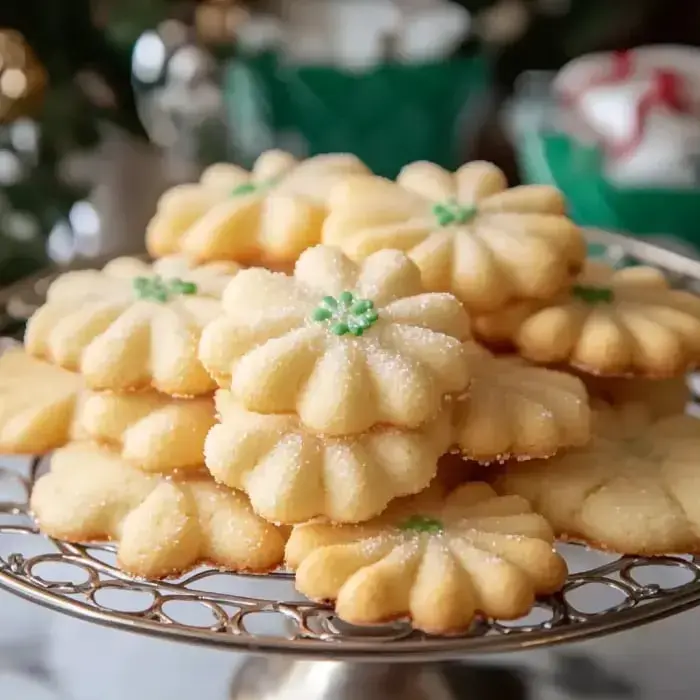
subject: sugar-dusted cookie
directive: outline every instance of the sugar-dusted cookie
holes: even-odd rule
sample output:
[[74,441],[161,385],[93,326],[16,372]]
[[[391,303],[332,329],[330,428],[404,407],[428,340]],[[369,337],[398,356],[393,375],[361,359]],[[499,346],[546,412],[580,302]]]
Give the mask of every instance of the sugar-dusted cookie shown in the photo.
[[585,444],[590,436],[590,414],[586,389],[582,381],[568,374],[529,365],[519,358],[510,356],[495,357],[472,341],[465,344],[473,374],[469,388],[455,403],[455,441],[463,456],[482,463],[487,463],[514,458],[519,460],[551,456],[561,449]]
[[296,588],[313,600],[335,601],[335,609],[340,618],[354,624],[372,624],[410,616],[415,627],[436,634],[465,631],[478,613],[495,618],[514,619],[531,610],[536,595],[554,592],[562,586],[566,577],[566,564],[554,550],[552,529],[541,516],[533,513],[524,499],[517,497],[498,497],[487,484],[476,482],[460,486],[445,498],[437,485],[417,496],[396,502],[382,515],[366,524],[341,526],[316,522],[295,526],[286,547],[286,564],[296,571]]
[[141,470],[166,473],[178,470],[200,468],[203,461],[204,442],[208,431],[215,422],[214,402],[209,396],[191,399],[174,399],[155,392],[141,392],[134,394],[118,394],[88,391],[81,395],[71,433],[73,439],[97,442],[119,452],[122,458]]
[[495,484],[500,493],[521,495],[532,503],[534,509],[546,517],[559,535],[622,553],[656,555],[671,553],[700,552],[700,471],[697,464],[700,451],[700,421],[683,415],[650,423],[646,413],[638,411],[638,406],[629,406],[633,410],[607,411],[597,421],[598,436],[587,447],[566,453],[545,461],[538,460],[511,467]]
[[36,454],[45,452],[65,444],[72,423],[75,403],[83,388],[82,380],[80,376],[33,358],[19,347],[9,349],[0,355],[0,453]]
[[244,270],[227,287],[223,300],[223,315],[205,328],[200,345],[200,360],[222,388],[229,388],[246,409],[262,413],[297,413],[307,428],[334,435],[362,432],[378,423],[414,428],[436,416],[446,393],[462,391],[468,383],[469,370],[460,341],[469,335],[468,317],[456,298],[449,294],[423,292],[417,267],[399,251],[381,251],[355,265],[335,247],[319,246],[305,251],[298,260],[293,277],[259,268]]
[[545,186],[526,186],[509,189],[504,175],[496,166],[485,162],[468,163],[452,174],[431,163],[419,162],[405,167],[395,183],[376,177],[354,178],[338,185],[331,195],[329,216],[324,225],[323,242],[341,246],[346,254],[357,261],[384,247],[405,250],[420,268],[424,284],[430,291],[451,291],[473,312],[494,311],[514,299],[548,299],[564,287],[580,267],[585,254],[585,246],[580,231],[565,215],[565,200],[556,189]]
[[138,470],[110,451],[85,443],[73,443],[53,454],[50,472],[37,481],[31,497],[31,509],[42,532],[52,537],[77,542],[112,540],[118,542],[118,560],[121,568],[135,575],[157,578],[183,573],[201,562],[236,571],[268,571],[278,566],[283,558],[285,533],[254,514],[245,495],[215,485],[208,476],[199,475],[181,479],[167,479]]
[[689,292],[670,289],[662,273],[651,267],[633,267],[616,270],[600,262],[587,261],[585,268],[570,290],[553,301],[543,304],[521,302],[496,313],[477,317],[474,322],[475,334],[485,342],[498,345],[513,344],[522,356],[534,362],[545,364],[567,364],[585,372],[597,375],[660,378],[680,375],[700,361],[700,299]]
[[29,356],[20,349],[11,349],[0,356],[0,453],[40,454],[62,446],[72,439],[92,441],[108,445],[119,452],[123,458],[143,470],[166,472],[187,468],[201,469],[205,436],[215,421],[214,403],[210,397],[191,399],[175,399],[152,392],[121,394],[85,391],[81,376]]
[[216,403],[221,422],[208,435],[205,449],[206,465],[216,480],[247,493],[256,512],[272,522],[295,523],[322,516],[336,522],[361,522],[379,514],[393,498],[421,492],[436,475],[438,459],[449,448],[451,436],[450,412],[446,409],[430,422],[413,431],[387,426],[376,426],[367,432],[347,437],[333,437],[314,434],[306,430],[295,415],[265,415],[247,411],[223,390],[217,393]]
[[28,321],[24,344],[30,354],[82,374],[89,388],[124,392],[150,388],[171,395],[198,395],[210,392],[216,386],[196,357],[201,328],[220,314],[220,293],[239,268],[233,263],[214,263],[195,268],[180,257],[163,258],[152,265],[133,258],[117,258],[100,270],[86,270],[66,273],[57,278],[48,289],[47,300]]
[[355,173],[364,173],[368,171],[356,157],[345,154],[320,155],[298,163],[290,154],[279,151],[268,151],[260,156],[250,173],[234,165],[218,164],[210,167],[203,174],[199,183],[176,186],[162,196],[155,215],[147,229],[146,241],[149,252],[155,257],[180,252],[200,261],[231,260],[248,263],[261,262],[268,264],[293,263],[304,249],[319,242],[322,224],[326,214],[326,199],[331,188],[340,180]]

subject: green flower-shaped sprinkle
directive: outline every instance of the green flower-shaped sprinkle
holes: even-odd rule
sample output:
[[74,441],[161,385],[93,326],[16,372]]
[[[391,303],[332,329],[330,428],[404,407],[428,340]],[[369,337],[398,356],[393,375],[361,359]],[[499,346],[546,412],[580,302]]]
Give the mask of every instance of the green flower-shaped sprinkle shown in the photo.
[[197,293],[197,288],[196,284],[177,278],[172,278],[165,280],[158,275],[151,277],[136,277],[133,281],[133,287],[137,298],[147,300],[149,299],[163,303],[169,301],[171,297],[181,295],[192,295]]
[[437,203],[432,207],[432,211],[437,220],[438,224],[442,227],[453,225],[462,225],[467,223],[477,214],[477,208],[472,205],[462,206],[455,200],[448,200],[447,202],[441,203]]
[[237,186],[229,193],[234,197],[255,193],[269,188],[273,186],[278,182],[279,178],[269,178],[269,179],[257,182],[250,181]]
[[614,293],[611,288],[586,285],[575,285],[571,291],[573,296],[588,304],[610,303],[614,301]]
[[313,312],[311,317],[314,322],[328,322],[330,331],[339,336],[350,334],[356,336],[360,336],[378,320],[378,314],[372,301],[367,299],[358,299],[349,291],[343,291],[337,298],[330,296],[324,297],[318,306]]
[[406,531],[410,531],[422,533],[437,534],[442,533],[444,529],[442,522],[437,519],[420,515],[413,515],[399,525],[399,529]]
[[244,183],[234,188],[231,192],[231,196],[239,196],[247,194],[251,194],[257,190],[257,186],[251,182],[247,182],[249,183]]

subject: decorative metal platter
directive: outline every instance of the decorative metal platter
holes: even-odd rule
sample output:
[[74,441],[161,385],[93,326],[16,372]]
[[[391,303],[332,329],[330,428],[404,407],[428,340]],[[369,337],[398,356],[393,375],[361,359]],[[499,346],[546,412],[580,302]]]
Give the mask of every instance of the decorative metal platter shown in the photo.
[[[27,506],[35,480],[46,466],[41,459],[13,459],[0,465],[0,587],[38,603],[101,624],[171,639],[249,651],[360,661],[429,661],[451,659],[473,653],[502,652],[603,635],[669,616],[700,604],[700,557],[678,556],[652,558],[612,556],[574,544],[558,544],[572,572],[562,593],[538,601],[530,616],[513,622],[485,619],[477,621],[468,633],[457,637],[433,637],[414,631],[406,621],[378,627],[352,627],[337,619],[330,608],[307,601],[295,593],[289,573],[277,572],[265,576],[237,575],[202,567],[172,581],[154,581],[131,578],[116,568],[114,548],[111,544],[75,545],[39,535]],[[623,256],[662,267],[674,276],[674,281],[687,287],[700,279],[700,263],[650,245],[599,232],[591,232],[591,240],[605,246],[613,262]],[[0,335],[17,335],[26,316],[40,303],[51,275],[43,274],[0,292]]]

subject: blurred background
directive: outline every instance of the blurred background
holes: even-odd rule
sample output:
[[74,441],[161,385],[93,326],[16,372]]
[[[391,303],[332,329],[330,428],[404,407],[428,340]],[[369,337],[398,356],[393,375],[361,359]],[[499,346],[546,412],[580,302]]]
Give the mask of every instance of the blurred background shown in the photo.
[[[377,172],[392,177],[407,161],[429,159],[451,168],[471,158],[486,158],[503,167],[511,181],[554,182],[569,194],[573,216],[582,223],[654,237],[695,256],[695,217],[700,214],[697,159],[700,144],[700,78],[700,52],[691,47],[656,59],[634,49],[662,43],[693,47],[700,43],[700,3],[669,0],[263,0],[3,0],[0,4],[0,286],[52,261],[62,264],[74,259],[141,249],[143,231],[160,192],[174,183],[195,179],[206,165],[223,159],[249,165],[260,152],[274,145],[304,156],[325,151],[352,151]],[[558,79],[571,93],[566,95],[551,82],[570,60],[603,51],[628,51],[594,57],[592,80]],[[624,141],[624,154],[607,146]],[[571,110],[571,94],[580,109]]]

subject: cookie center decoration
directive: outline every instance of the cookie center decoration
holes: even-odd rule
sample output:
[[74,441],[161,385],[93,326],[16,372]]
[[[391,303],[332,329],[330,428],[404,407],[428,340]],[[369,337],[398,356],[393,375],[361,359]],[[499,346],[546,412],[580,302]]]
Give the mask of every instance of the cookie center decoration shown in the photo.
[[339,336],[350,334],[359,337],[378,320],[378,313],[374,307],[372,300],[356,298],[350,291],[342,291],[337,299],[331,295],[323,298],[312,314],[312,321],[329,324],[329,330],[334,334]]
[[399,529],[408,532],[412,532],[434,534],[441,534],[444,530],[444,526],[440,520],[426,516],[420,515],[413,515],[399,525]]
[[279,178],[271,178],[255,183],[257,182],[250,181],[237,186],[229,193],[233,197],[247,195],[262,191],[275,185]]
[[594,304],[611,303],[614,301],[614,293],[612,289],[607,287],[602,287],[590,285],[574,285],[571,291],[572,295],[587,304],[596,305]]
[[177,278],[164,279],[158,275],[151,277],[136,277],[133,281],[133,286],[137,299],[158,301],[164,303],[170,300],[173,296],[184,295],[192,295],[197,293],[197,288],[196,284]]
[[432,208],[432,213],[436,218],[439,226],[444,227],[452,225],[462,225],[466,224],[473,219],[477,212],[476,206],[472,205],[461,205],[454,199],[447,200],[449,201],[434,204]]

